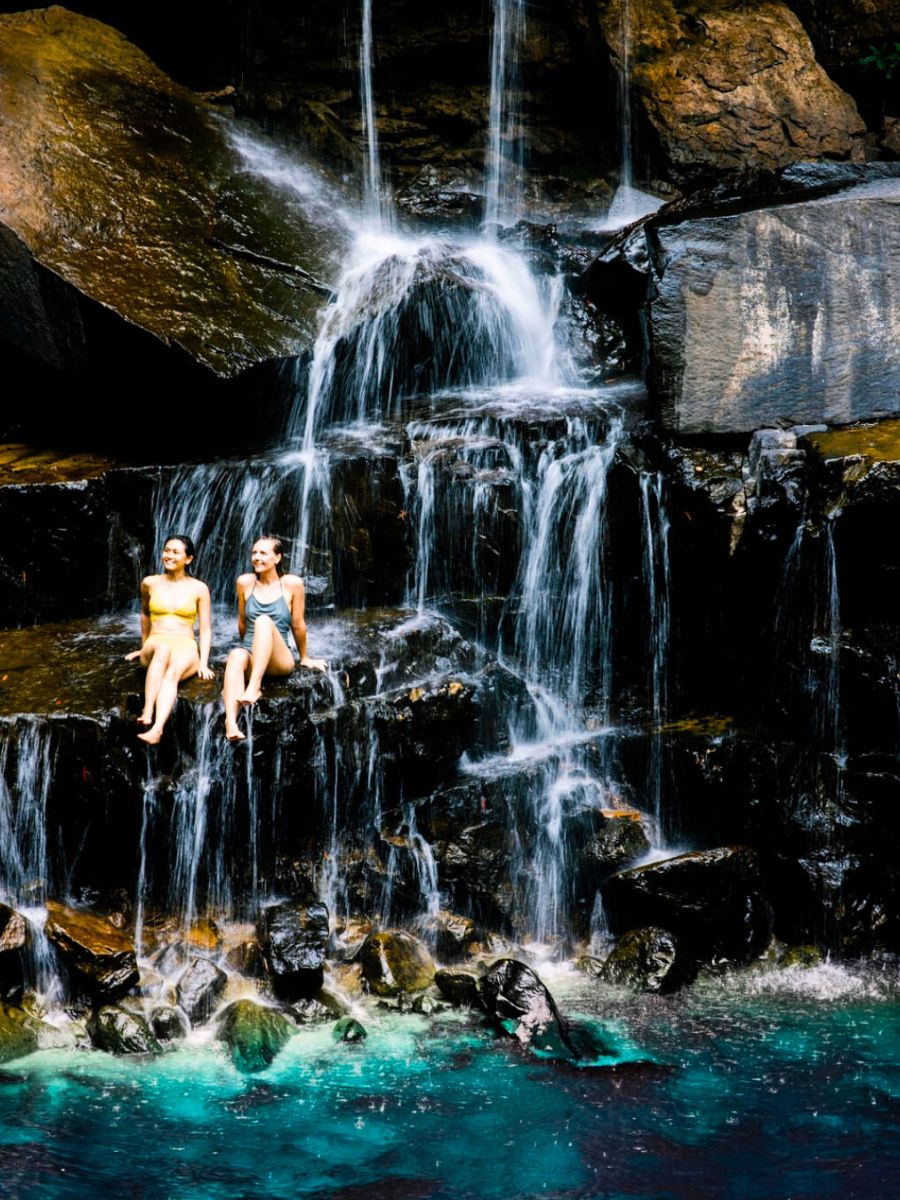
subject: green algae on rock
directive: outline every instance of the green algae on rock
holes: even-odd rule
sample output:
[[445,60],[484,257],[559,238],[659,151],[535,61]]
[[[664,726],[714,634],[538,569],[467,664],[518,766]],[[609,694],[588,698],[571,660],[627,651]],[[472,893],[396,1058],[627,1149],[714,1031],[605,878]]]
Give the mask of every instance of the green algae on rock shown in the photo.
[[91,357],[90,324],[80,309],[85,297],[187,355],[218,377],[233,377],[256,363],[293,355],[311,345],[317,313],[345,237],[333,202],[297,187],[283,188],[249,169],[226,122],[192,93],[172,81],[113,28],[57,7],[0,16],[0,318],[9,342],[57,369],[78,369]]

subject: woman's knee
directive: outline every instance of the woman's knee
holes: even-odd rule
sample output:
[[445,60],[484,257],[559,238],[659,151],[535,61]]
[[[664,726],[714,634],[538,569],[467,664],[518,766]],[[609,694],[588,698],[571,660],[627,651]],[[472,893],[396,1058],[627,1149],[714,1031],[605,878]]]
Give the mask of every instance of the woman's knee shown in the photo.
[[276,627],[272,618],[264,613],[256,617],[254,628],[254,635],[259,629],[268,630],[274,630]]

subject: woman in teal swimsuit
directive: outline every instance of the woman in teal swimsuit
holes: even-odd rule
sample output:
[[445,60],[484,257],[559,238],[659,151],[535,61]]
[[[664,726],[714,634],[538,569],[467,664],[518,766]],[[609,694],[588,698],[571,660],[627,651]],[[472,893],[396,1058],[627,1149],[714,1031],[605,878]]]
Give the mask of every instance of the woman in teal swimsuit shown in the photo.
[[237,582],[239,645],[229,653],[224,678],[225,734],[229,741],[244,740],[244,735],[236,723],[240,704],[253,704],[260,699],[262,679],[265,675],[288,676],[294,669],[296,663],[288,641],[292,632],[299,654],[300,665],[320,671],[327,671],[327,662],[307,657],[305,613],[305,591],[302,579],[295,575],[281,575],[282,545],[278,538],[266,534],[254,543],[251,558],[253,572],[239,576]]

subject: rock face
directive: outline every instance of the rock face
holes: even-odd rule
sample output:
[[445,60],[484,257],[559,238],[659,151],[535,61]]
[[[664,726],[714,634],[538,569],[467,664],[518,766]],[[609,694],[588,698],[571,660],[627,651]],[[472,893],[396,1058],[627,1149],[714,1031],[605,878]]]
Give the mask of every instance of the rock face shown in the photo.
[[358,958],[361,964],[364,978],[371,992],[380,996],[393,996],[403,992],[417,992],[426,989],[434,979],[435,971],[434,964],[426,947],[410,934],[397,930],[370,934],[359,951]]
[[[628,0],[632,36],[627,45],[632,67],[633,86],[660,141],[669,168],[677,179],[748,167],[772,170],[792,162],[818,158],[862,158],[864,126],[853,101],[821,69],[802,25],[786,4],[767,2],[747,6],[734,0],[687,1],[681,0]],[[626,0],[612,0],[603,13],[604,30],[618,60],[623,60]]]
[[260,1071],[268,1067],[291,1036],[293,1028],[289,1020],[276,1010],[262,1006],[250,1000],[244,999],[230,1004],[219,1019],[217,1028],[220,1037],[228,1048],[233,1061],[239,1070],[249,1073]]
[[769,914],[761,895],[758,863],[754,852],[742,847],[725,847],[713,850],[693,852],[612,875],[602,887],[606,913],[614,931],[623,931],[645,926],[657,926],[673,933],[691,954],[704,961],[719,957],[745,962],[762,951],[769,937]]
[[739,433],[774,424],[846,423],[900,412],[900,179],[875,179],[830,196],[659,228],[655,294],[649,306],[652,384],[666,428],[682,434]]
[[133,943],[130,938],[103,918],[86,911],[77,910],[52,902],[47,904],[48,914],[45,931],[76,980],[96,1001],[108,1002],[123,995],[138,982],[139,976]]
[[233,377],[254,365],[308,349],[343,235],[335,215],[336,203],[309,173],[298,189],[280,190],[270,181],[280,165],[163,73],[115,30],[59,7],[0,16],[0,334],[6,343],[51,368],[85,376],[138,351],[146,367],[160,359],[161,345],[167,346],[171,371],[200,386],[203,376]]

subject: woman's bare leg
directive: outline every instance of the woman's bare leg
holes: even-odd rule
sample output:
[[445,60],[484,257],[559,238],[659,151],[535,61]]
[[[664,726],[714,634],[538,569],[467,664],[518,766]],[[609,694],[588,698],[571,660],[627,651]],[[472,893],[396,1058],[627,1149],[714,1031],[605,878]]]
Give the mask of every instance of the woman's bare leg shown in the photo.
[[139,660],[146,669],[144,699],[144,708],[138,719],[139,723],[151,727],[154,720],[154,710],[162,683],[163,677],[171,656],[171,647],[164,643],[155,643],[146,648],[146,653],[142,650]]
[[196,646],[192,644],[184,649],[175,649],[171,651],[168,664],[164,671],[156,700],[154,724],[144,733],[138,735],[140,739],[149,744],[158,744],[166,722],[176,701],[179,682],[192,676],[197,672],[199,665],[199,654]]
[[253,704],[260,699],[262,677],[267,674],[281,676],[289,675],[295,667],[293,655],[270,617],[262,615],[255,620],[251,657],[251,674],[241,698],[242,703]]
[[235,648],[230,653],[226,662],[223,692],[225,708],[225,736],[229,741],[244,740],[245,736],[237,724],[238,707],[245,688],[245,675],[250,663],[250,654],[246,649]]

